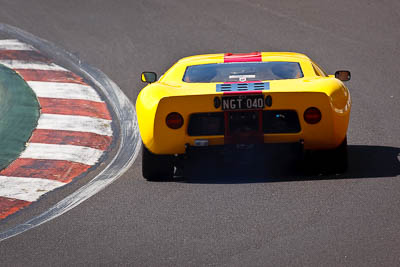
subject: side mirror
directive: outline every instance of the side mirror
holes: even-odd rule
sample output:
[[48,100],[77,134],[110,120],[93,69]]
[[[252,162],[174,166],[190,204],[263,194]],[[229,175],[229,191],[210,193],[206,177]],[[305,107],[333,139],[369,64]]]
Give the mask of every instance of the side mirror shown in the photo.
[[350,71],[344,70],[339,70],[335,72],[335,78],[339,79],[340,80],[346,82],[344,81],[349,81],[351,79],[351,75]]
[[142,72],[141,77],[141,81],[144,82],[148,83],[152,83],[156,81],[157,81],[157,74],[154,72]]

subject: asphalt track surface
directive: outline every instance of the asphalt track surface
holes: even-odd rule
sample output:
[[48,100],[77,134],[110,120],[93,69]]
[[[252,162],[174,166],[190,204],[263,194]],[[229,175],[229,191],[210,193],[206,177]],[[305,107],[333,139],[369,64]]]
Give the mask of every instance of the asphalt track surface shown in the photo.
[[293,51],[306,53],[331,74],[338,69],[350,69],[353,76],[348,84],[353,99],[352,115],[348,134],[350,165],[348,172],[339,176],[302,176],[293,171],[289,161],[274,156],[253,167],[248,162],[222,167],[218,158],[188,162],[189,179],[163,183],[147,183],[141,176],[141,158],[116,182],[69,212],[34,229],[0,243],[1,265],[70,265],[83,264],[182,265],[249,265],[253,266],[280,265],[400,265],[400,253],[400,116],[398,74],[400,67],[400,4],[396,1],[287,1],[283,3],[258,1],[50,1],[20,1],[1,1],[0,20],[48,40],[78,55],[82,60],[100,69],[116,82],[133,103],[143,85],[138,81],[142,70],[153,70],[160,74],[181,57],[202,53],[268,51]]

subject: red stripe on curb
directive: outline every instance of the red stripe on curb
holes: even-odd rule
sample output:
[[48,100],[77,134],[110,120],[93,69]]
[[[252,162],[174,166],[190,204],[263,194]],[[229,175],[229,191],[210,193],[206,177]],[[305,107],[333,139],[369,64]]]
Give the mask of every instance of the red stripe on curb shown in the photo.
[[31,61],[38,61],[46,63],[51,63],[52,61],[48,58],[39,53],[39,52],[31,50],[0,50],[0,59],[5,60],[20,60],[33,62]]
[[38,97],[41,108],[41,112],[51,114],[72,115],[85,116],[93,117],[110,120],[112,119],[108,111],[107,106],[104,102],[96,102],[88,100],[67,99],[53,98],[46,98]]
[[10,198],[0,197],[0,219],[3,219],[10,215],[27,206],[31,204],[31,202],[20,200]]
[[79,163],[67,161],[59,160],[37,159],[32,159],[18,158],[10,165],[7,168],[0,172],[0,175],[5,176],[40,178],[55,180],[62,182],[68,183],[81,174],[87,171],[91,166]]
[[35,129],[29,142],[36,143],[56,144],[71,145],[77,145],[82,146],[89,147],[101,150],[106,150],[112,142],[112,137],[108,136],[100,135],[95,133],[55,130]]
[[67,71],[42,70],[24,69],[15,69],[15,71],[21,75],[25,81],[36,81],[53,82],[72,83],[76,83],[80,84],[87,85],[84,81],[83,78],[71,72]]

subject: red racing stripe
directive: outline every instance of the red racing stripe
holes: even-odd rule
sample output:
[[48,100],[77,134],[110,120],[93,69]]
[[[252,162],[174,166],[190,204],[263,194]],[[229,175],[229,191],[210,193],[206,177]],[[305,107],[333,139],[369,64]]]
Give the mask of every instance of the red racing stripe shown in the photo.
[[31,202],[20,200],[10,198],[0,197],[0,219],[3,219],[10,215],[27,206],[31,204]]
[[67,183],[71,182],[74,178],[87,171],[91,166],[79,163],[67,161],[59,160],[38,159],[34,159],[18,158],[11,164],[5,169],[0,172],[0,175],[5,176],[24,177],[41,178],[60,181],[61,182]]
[[108,111],[106,103],[102,102],[96,102],[88,100],[67,99],[55,98],[46,98],[38,97],[41,108],[41,112],[51,114],[72,115],[85,116],[93,117],[110,120],[112,119]]
[[52,61],[48,58],[39,53],[39,52],[31,50],[0,50],[0,59],[3,60],[20,60],[33,62],[31,61],[37,61],[47,63],[51,63]]
[[224,54],[224,61],[225,63],[236,62],[257,62],[262,61],[262,56],[260,52],[254,52],[252,53],[238,53],[234,54],[232,53],[228,53]]
[[15,69],[15,71],[21,75],[25,81],[38,81],[49,82],[76,83],[80,84],[87,85],[84,81],[83,78],[69,71],[40,70],[26,69]]
[[106,136],[88,132],[81,132],[58,130],[35,129],[29,142],[34,143],[56,144],[71,145],[77,145],[82,146],[89,147],[101,150],[106,150],[112,142],[112,136]]
[[261,80],[258,80],[254,81],[247,81],[243,82],[239,81],[231,82],[224,82],[224,84],[236,84],[251,83],[262,83],[262,82]]

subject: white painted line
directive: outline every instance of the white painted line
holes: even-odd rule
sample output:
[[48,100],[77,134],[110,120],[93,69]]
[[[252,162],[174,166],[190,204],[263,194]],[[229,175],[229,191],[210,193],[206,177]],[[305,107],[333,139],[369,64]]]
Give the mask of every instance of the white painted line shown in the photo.
[[103,154],[102,150],[95,149],[87,147],[71,145],[45,144],[39,143],[28,143],[26,148],[19,157],[22,158],[41,159],[56,160],[63,160],[81,163],[88,165],[95,165]]
[[9,68],[14,69],[24,69],[43,70],[64,71],[69,71],[64,68],[60,66],[53,63],[35,62],[19,60],[0,60],[0,64],[2,64]]
[[104,102],[100,98],[96,91],[91,87],[87,85],[84,85],[72,83],[43,82],[39,81],[28,81],[29,86],[30,86],[38,97],[56,98],[69,99],[73,99],[88,100],[98,102]]
[[65,185],[65,183],[58,181],[46,179],[38,178],[12,177],[0,176],[0,196],[3,197],[12,198],[31,202],[35,201],[44,194],[57,188]]
[[0,40],[0,50],[35,50],[32,46],[25,43],[23,43],[15,39],[7,39],[3,40]]
[[107,120],[98,118],[84,116],[64,115],[50,114],[44,113],[39,116],[38,124],[37,129],[62,130],[71,131],[88,132],[103,135],[112,136],[111,120]]

